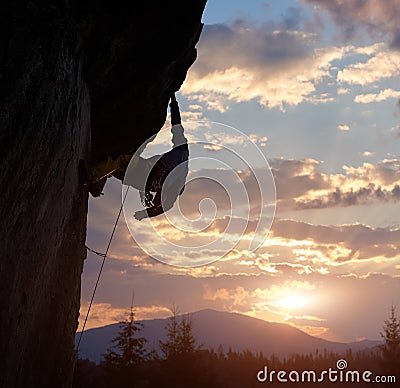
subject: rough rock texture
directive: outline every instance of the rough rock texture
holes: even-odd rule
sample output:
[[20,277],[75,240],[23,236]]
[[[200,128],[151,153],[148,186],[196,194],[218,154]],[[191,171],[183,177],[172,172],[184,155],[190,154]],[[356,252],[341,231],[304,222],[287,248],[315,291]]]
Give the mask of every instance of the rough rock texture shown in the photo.
[[182,2],[160,1],[150,2],[151,6],[130,1],[130,8],[125,8],[122,14],[114,8],[99,8],[86,27],[84,48],[87,53],[86,77],[90,86],[93,153],[94,160],[108,156],[134,152],[146,140],[160,129],[165,121],[168,101],[171,93],[179,89],[186,75],[187,70],[196,58],[195,44],[199,38],[202,26],[199,22],[206,0],[194,0]]
[[201,31],[201,16],[206,0],[179,2],[152,1],[147,5],[132,3],[128,8],[117,2],[52,0],[20,1],[7,0],[1,4],[0,19],[0,181],[2,191],[0,213],[0,230],[2,241],[0,248],[0,387],[67,387],[71,385],[75,353],[73,347],[79,309],[80,277],[86,252],[84,246],[86,230],[87,194],[76,179],[79,158],[95,161],[104,156],[135,151],[141,143],[159,130],[165,119],[169,95],[179,88],[196,54],[194,47]]

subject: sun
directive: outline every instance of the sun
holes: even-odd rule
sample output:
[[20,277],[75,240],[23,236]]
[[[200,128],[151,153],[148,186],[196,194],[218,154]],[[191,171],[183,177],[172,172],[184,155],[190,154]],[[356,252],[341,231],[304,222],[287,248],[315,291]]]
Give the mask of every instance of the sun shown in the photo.
[[307,298],[301,295],[289,295],[281,301],[282,308],[283,307],[287,309],[298,309],[302,308],[307,304],[308,300]]

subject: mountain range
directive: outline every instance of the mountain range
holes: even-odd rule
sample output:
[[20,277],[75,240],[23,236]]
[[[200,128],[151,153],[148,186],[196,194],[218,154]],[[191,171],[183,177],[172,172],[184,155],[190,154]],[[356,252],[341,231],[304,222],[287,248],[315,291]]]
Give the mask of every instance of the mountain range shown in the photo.
[[[193,325],[193,332],[198,342],[204,348],[212,348],[216,350],[221,346],[226,353],[230,347],[234,351],[250,350],[254,353],[262,352],[266,356],[275,355],[279,357],[287,356],[293,353],[307,353],[326,350],[342,353],[349,349],[356,351],[375,347],[382,342],[366,340],[356,342],[346,343],[334,342],[315,337],[289,325],[281,323],[269,322],[241,314],[205,309],[190,314]],[[97,363],[101,360],[102,356],[111,345],[111,341],[118,334],[119,324],[117,323],[98,328],[90,329],[84,332],[79,349],[79,357],[88,359]],[[146,337],[148,350],[158,350],[159,340],[164,340],[166,335],[166,327],[169,318],[138,321],[145,325],[139,336]],[[80,335],[79,331],[76,336],[76,344]]]

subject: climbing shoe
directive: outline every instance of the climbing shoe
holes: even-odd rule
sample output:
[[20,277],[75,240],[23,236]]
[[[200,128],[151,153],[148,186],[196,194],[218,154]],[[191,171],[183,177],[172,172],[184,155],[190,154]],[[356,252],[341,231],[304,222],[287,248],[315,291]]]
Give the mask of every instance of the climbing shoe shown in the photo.
[[78,175],[79,183],[84,186],[87,187],[90,193],[94,197],[98,197],[103,194],[102,191],[105,183],[106,177],[102,179],[95,181],[93,176],[88,169],[85,160],[81,159],[78,166]]
[[105,184],[107,177],[92,183],[88,183],[87,186],[90,193],[93,197],[98,197],[101,195],[103,195],[102,190]]

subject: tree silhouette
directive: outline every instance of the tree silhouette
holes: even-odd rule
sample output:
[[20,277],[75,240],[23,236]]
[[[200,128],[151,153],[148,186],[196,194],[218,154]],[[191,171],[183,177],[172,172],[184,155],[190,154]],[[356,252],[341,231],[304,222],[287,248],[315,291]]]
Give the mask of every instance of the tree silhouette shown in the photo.
[[188,315],[182,315],[179,322],[178,319],[178,312],[176,306],[171,309],[172,314],[166,327],[167,335],[166,341],[160,341],[159,345],[164,359],[185,358],[196,355],[200,351],[201,347],[197,342],[193,332],[193,323],[191,317]]
[[380,333],[383,338],[385,342],[382,348],[382,365],[385,371],[393,373],[400,371],[400,320],[396,317],[395,312],[395,306],[391,306],[391,314],[389,318],[384,321],[383,332]]
[[159,346],[162,354],[160,371],[164,377],[163,382],[163,387],[203,387],[205,382],[206,375],[202,361],[202,353],[201,346],[197,344],[196,338],[193,333],[193,323],[189,315],[184,315],[178,318],[176,306],[171,309],[172,315],[166,327],[167,337],[165,341],[160,341]]
[[172,315],[170,318],[166,327],[167,337],[166,341],[160,341],[159,344],[162,354],[164,360],[170,360],[176,358],[179,354],[180,349],[179,342],[179,323],[177,319],[177,310],[175,306],[171,309]]
[[75,366],[72,387],[75,388],[98,388],[103,387],[102,380],[103,382],[104,378],[102,371],[94,362],[87,359],[78,359]]
[[101,364],[106,376],[109,385],[121,387],[125,385],[132,387],[140,381],[142,369],[146,362],[148,357],[145,347],[146,339],[143,337],[138,337],[138,333],[142,330],[143,325],[135,320],[134,310],[132,302],[129,318],[119,323],[119,331],[117,336],[112,341],[113,344],[103,356],[104,360]]

